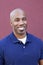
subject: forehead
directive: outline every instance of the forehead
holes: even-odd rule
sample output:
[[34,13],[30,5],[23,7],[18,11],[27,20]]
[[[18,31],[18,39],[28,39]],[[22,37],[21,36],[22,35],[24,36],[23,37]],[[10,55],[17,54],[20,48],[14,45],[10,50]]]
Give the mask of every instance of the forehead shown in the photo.
[[14,18],[21,18],[25,16],[25,13],[20,11],[16,11],[18,12],[15,12]]
[[10,15],[10,19],[12,19],[12,20],[16,18],[20,18],[25,17],[25,14],[23,10],[15,10],[13,11],[12,11]]

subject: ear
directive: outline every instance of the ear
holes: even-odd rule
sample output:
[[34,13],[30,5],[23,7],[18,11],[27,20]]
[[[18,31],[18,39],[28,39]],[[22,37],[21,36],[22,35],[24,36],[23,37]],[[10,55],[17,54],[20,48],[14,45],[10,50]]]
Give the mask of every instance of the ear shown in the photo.
[[12,21],[10,19],[10,24],[12,27]]

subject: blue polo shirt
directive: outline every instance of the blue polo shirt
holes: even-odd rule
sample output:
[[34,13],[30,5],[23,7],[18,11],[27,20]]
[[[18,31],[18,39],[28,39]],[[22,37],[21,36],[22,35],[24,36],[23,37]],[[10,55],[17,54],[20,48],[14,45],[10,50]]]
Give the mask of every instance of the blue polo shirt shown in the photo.
[[42,58],[43,60],[43,42],[39,39],[32,35],[27,33],[27,38],[25,46],[21,41],[20,41],[17,39],[13,33],[11,33],[11,34],[7,36],[7,37],[0,41],[0,65],[38,65],[38,63]]

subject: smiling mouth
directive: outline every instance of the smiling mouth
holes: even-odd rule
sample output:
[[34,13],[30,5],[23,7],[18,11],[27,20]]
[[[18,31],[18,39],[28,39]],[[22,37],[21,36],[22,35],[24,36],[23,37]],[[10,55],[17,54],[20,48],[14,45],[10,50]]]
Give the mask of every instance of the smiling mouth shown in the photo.
[[19,28],[19,30],[23,30],[22,31],[26,29],[24,27],[20,27],[22,28]]

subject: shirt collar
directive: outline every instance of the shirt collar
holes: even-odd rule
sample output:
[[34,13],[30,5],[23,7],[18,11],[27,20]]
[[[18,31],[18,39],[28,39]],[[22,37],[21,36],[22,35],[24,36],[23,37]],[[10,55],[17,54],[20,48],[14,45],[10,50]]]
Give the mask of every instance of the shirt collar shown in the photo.
[[26,42],[29,43],[31,43],[32,42],[31,35],[32,34],[26,33],[27,34],[27,38]]
[[[12,43],[17,43],[18,42],[19,43],[20,42],[16,37],[13,32],[10,34],[10,39],[14,42]],[[27,37],[26,42],[27,43],[31,43],[31,35],[30,34],[26,32]]]
[[16,37],[13,32],[10,34],[10,38],[13,42],[14,43],[20,42],[19,41]]

